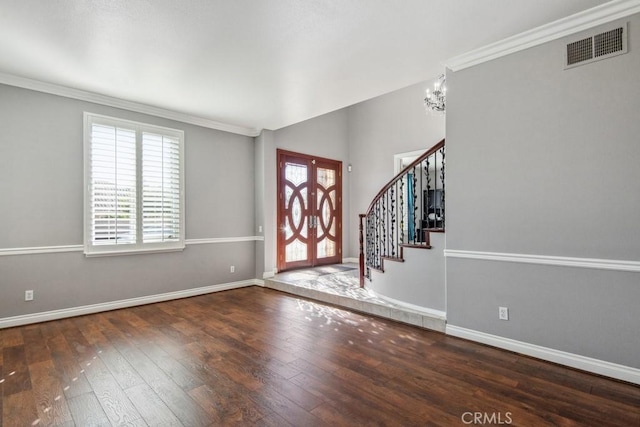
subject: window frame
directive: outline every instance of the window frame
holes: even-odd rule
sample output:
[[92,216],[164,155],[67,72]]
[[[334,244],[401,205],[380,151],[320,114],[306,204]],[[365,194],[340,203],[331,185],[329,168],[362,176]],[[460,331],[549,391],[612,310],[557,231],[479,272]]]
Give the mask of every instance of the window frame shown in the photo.
[[[84,174],[84,198],[83,202],[84,210],[84,253],[86,257],[124,255],[181,251],[185,249],[185,204],[184,131],[130,120],[87,112],[84,112],[83,122]],[[93,123],[109,126],[115,126],[135,130],[136,166],[136,218],[142,218],[143,193],[142,188],[142,164],[143,146],[142,133],[147,132],[178,139],[179,161],[179,235],[177,240],[166,242],[143,243],[141,231],[137,231],[135,244],[111,244],[97,245],[93,244],[91,231],[92,219],[92,194],[91,177],[92,173],[91,152],[91,140]],[[141,224],[141,219],[136,222]]]

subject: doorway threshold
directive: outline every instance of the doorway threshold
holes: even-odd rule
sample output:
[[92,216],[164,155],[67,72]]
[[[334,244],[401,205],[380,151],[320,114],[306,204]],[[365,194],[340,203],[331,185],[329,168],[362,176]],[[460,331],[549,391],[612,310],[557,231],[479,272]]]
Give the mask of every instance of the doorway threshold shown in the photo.
[[435,331],[444,332],[446,321],[442,318],[409,309],[389,302],[377,296],[372,290],[359,287],[359,274],[358,265],[354,263],[346,263],[282,272],[263,282],[265,287],[295,295],[331,304],[340,307],[408,324]]

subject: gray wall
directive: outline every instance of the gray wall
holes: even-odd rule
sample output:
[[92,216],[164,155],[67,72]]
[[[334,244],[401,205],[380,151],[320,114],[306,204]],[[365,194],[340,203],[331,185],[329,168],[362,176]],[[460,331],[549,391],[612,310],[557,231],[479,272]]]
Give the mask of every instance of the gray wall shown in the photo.
[[401,263],[384,260],[384,272],[371,271],[371,280],[367,282],[367,288],[371,289],[380,295],[415,306],[445,312],[446,310],[445,264],[444,252],[445,246],[445,233],[431,233],[430,242],[432,249],[404,248],[403,255],[405,262]]
[[[276,213],[276,199],[273,195],[276,190],[276,167],[275,152],[279,148],[343,161],[343,258],[357,258],[359,254],[358,231],[358,215],[365,212],[372,199],[384,184],[394,176],[394,154],[410,151],[428,149],[444,137],[444,116],[426,114],[423,103],[424,91],[431,82],[424,82],[307,121],[271,132],[265,130],[255,143],[264,146],[263,161],[265,173],[264,183],[259,183],[258,192],[264,186],[265,254],[265,272],[270,272],[275,265]],[[443,261],[444,236],[441,237],[442,245],[431,251],[420,251],[413,256],[418,260],[412,269],[400,269],[396,272],[390,272],[378,280],[378,291],[394,299],[399,299],[425,307],[444,311],[445,291]],[[438,270],[428,274],[431,269],[424,266],[440,263]],[[353,164],[353,172],[347,172],[348,164]]]
[[[262,132],[259,136],[255,138],[254,153],[254,204],[255,208],[254,219],[254,228],[257,236],[264,236],[264,228],[265,188],[264,176],[265,136],[265,132]],[[265,246],[264,241],[256,241],[256,253],[255,278],[261,278],[265,270]]]
[[423,101],[426,88],[431,84],[427,82],[423,82],[349,107],[348,114],[349,157],[354,171],[350,174],[351,196],[351,210],[349,214],[350,226],[350,257],[357,257],[359,249],[358,236],[358,215],[364,213],[377,193],[394,175],[394,154],[428,149],[444,138],[444,115],[426,114]]
[[[255,163],[253,138],[236,135],[122,110],[12,87],[0,85],[0,244],[0,249],[68,245],[82,245],[83,238],[83,111],[90,112],[185,130],[186,239],[254,236],[254,170],[241,166]],[[189,245],[183,252],[94,258],[87,259],[81,252],[55,254],[0,256],[0,318],[124,299],[255,278],[255,241],[237,243]],[[35,290],[35,301],[24,302],[25,289]],[[236,273],[229,273],[229,265],[235,265]]]
[[[457,250],[640,261],[640,167],[640,121],[637,116],[640,109],[640,52],[640,18],[636,15],[630,19],[628,54],[567,70],[563,69],[565,38],[466,69],[448,73],[447,138],[447,249]],[[633,273],[449,258],[447,262],[447,311],[449,324],[634,367],[640,368],[640,349],[637,332],[640,316],[640,274]],[[511,319],[507,322],[497,320],[498,305],[510,308]]]
[[276,180],[268,175],[276,172],[267,166],[271,164],[275,165],[276,157],[273,139],[273,131],[263,130],[259,136],[255,138],[255,201],[256,205],[255,220],[256,231],[262,226],[262,232],[256,233],[265,239],[256,243],[256,278],[262,278],[266,275],[273,274],[276,266],[276,249],[275,234],[276,212],[274,211],[276,194]]

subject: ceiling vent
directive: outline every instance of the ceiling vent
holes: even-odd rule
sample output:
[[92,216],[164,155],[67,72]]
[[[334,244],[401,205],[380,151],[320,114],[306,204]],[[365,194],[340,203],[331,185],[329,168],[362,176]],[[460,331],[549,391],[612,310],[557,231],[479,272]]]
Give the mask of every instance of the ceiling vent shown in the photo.
[[614,56],[627,53],[627,23],[623,25],[592,36],[571,42],[566,45],[565,69],[571,68]]

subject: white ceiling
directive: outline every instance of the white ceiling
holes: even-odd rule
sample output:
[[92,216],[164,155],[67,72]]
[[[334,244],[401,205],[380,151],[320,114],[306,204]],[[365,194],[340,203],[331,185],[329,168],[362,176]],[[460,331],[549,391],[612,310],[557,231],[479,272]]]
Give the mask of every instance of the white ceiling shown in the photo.
[[130,0],[0,0],[0,72],[145,104],[220,122],[250,128],[276,129],[435,77],[441,73],[446,59],[606,2],[602,0]]

